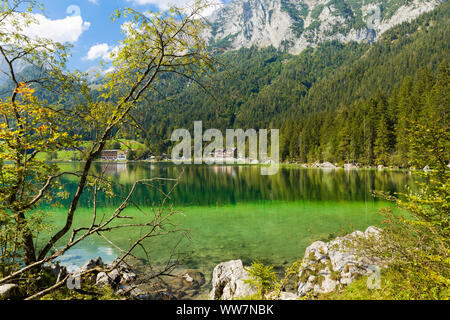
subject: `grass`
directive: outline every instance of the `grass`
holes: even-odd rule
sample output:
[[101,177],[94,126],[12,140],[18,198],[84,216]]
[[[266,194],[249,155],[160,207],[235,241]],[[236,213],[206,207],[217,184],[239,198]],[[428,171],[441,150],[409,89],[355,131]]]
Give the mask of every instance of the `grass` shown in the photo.
[[379,289],[369,289],[367,283],[368,277],[364,276],[357,279],[340,291],[337,291],[326,294],[322,294],[318,296],[318,300],[409,300],[414,299],[419,296],[423,299],[441,299],[448,300],[450,296],[450,288],[441,291],[436,289],[436,292],[432,292],[427,284],[420,285],[420,282],[416,281],[403,273],[398,269],[390,266],[389,268],[381,270],[380,287]]

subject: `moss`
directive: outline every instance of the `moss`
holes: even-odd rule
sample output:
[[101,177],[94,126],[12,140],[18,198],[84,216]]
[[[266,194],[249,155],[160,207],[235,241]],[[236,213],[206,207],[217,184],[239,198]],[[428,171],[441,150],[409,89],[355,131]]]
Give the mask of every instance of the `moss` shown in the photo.
[[331,272],[331,276],[330,276],[332,280],[336,281],[340,281],[342,277],[340,273],[341,272],[333,271]]
[[313,283],[318,285],[321,286],[322,286],[323,281],[325,280],[325,276],[321,275],[317,276],[314,279]]
[[433,292],[429,290],[425,290],[425,286],[411,286],[411,279],[407,277],[400,271],[395,268],[391,267],[390,268],[382,270],[381,277],[380,289],[369,289],[367,285],[368,276],[359,277],[350,284],[341,290],[325,294],[320,294],[317,298],[321,300],[404,300],[417,299],[417,293],[420,292],[420,299],[447,299],[450,295],[450,288],[438,288]]
[[350,268],[348,264],[346,264],[344,268],[344,273],[348,273],[349,272],[349,268]]

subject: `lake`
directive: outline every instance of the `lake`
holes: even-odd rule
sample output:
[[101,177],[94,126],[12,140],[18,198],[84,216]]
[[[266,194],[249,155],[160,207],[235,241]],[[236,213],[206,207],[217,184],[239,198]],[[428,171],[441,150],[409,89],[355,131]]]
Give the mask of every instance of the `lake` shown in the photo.
[[[378,225],[383,220],[378,213],[379,209],[391,205],[372,197],[372,190],[380,190],[392,193],[405,191],[407,186],[413,186],[413,177],[407,171],[375,170],[363,169],[350,171],[341,169],[332,170],[308,169],[291,166],[281,166],[278,174],[271,176],[260,176],[260,167],[247,165],[238,166],[176,165],[169,163],[95,163],[93,173],[98,175],[103,172],[113,180],[115,193],[122,196],[127,194],[136,180],[159,177],[168,178],[179,178],[179,183],[160,181],[153,186],[139,186],[131,200],[137,206],[126,209],[124,216],[134,216],[140,222],[148,221],[152,214],[151,209],[159,207],[163,199],[162,192],[171,194],[165,205],[182,212],[173,219],[178,228],[188,230],[189,238],[180,233],[153,239],[145,243],[145,252],[141,249],[136,252],[139,257],[150,260],[154,265],[161,265],[172,252],[181,253],[184,259],[181,268],[200,269],[209,280],[214,266],[221,262],[241,258],[246,265],[255,260],[283,267],[302,257],[306,247],[316,240],[326,240],[357,229],[363,230],[371,225]],[[105,262],[111,262],[120,252],[103,238],[93,236],[71,250],[60,260],[72,269],[85,263],[87,259],[101,256]],[[93,192],[87,192],[83,195],[80,207],[75,216],[74,226],[90,225],[92,215]],[[134,241],[141,231],[117,230],[106,235],[119,247],[124,248]],[[52,213],[48,220],[59,228],[65,222],[64,217],[69,200],[61,202],[61,207],[43,206],[45,210]],[[111,213],[122,199],[98,194],[98,216]],[[76,186],[76,180],[69,178],[61,180],[65,190],[73,193]],[[60,164],[62,170],[76,170],[80,168],[80,163]],[[38,240],[43,241],[48,237],[43,233]]]

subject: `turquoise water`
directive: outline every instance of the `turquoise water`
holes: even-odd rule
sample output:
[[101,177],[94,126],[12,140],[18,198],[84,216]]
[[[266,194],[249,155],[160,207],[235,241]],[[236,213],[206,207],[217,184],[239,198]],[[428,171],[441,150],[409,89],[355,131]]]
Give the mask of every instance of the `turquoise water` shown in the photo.
[[[172,219],[179,229],[187,230],[188,238],[182,234],[174,234],[145,242],[146,253],[142,250],[135,251],[138,256],[157,265],[162,264],[172,252],[180,253],[183,258],[181,267],[199,269],[208,274],[219,262],[241,258],[245,264],[257,259],[269,264],[286,265],[302,257],[306,247],[312,242],[320,239],[324,240],[381,222],[381,217],[377,214],[378,210],[391,204],[372,198],[371,190],[383,190],[391,193],[404,191],[407,185],[412,185],[412,177],[407,172],[393,171],[360,170],[356,171],[308,169],[282,167],[276,176],[261,176],[259,168],[254,166],[176,166],[168,163],[154,164],[143,163],[139,164],[96,164],[93,173],[106,172],[115,183],[114,189],[117,194],[126,195],[135,180],[154,177],[180,178],[180,182],[173,190],[167,203],[181,213]],[[152,215],[151,209],[159,206],[162,201],[161,190],[166,193],[174,187],[174,182],[157,182],[154,187],[142,186],[136,190],[133,201],[138,207],[129,207],[124,214],[140,222],[148,221]],[[112,261],[118,253],[117,249],[101,238],[93,237],[84,241],[65,255],[62,260],[65,264],[74,267],[84,263],[87,259],[101,256],[107,261]],[[74,222],[75,227],[89,225],[92,215],[92,192],[86,191]],[[142,230],[122,230],[107,233],[108,238],[123,249],[132,243]],[[63,225],[67,203],[63,201],[61,209],[45,205],[44,209],[52,213],[50,220],[57,227]],[[111,213],[120,200],[99,195],[98,216]],[[72,194],[76,185],[74,180],[62,180],[65,190]],[[63,164],[64,170],[76,169],[80,164]],[[42,234],[39,240],[44,241],[48,235]]]

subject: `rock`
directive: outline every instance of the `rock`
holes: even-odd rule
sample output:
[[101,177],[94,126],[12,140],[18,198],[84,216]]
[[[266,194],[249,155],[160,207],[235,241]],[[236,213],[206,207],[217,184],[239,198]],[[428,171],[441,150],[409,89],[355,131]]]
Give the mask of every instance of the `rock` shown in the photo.
[[103,262],[101,257],[97,257],[99,258],[89,260],[87,263],[80,268],[78,270],[76,273],[80,273],[92,269],[96,267],[103,267]]
[[250,296],[256,294],[256,289],[243,281],[249,278],[249,274],[244,268],[241,260],[234,260],[222,263],[221,263],[214,268],[212,279],[212,290],[210,293],[210,299],[215,300],[230,300],[236,298]]
[[175,300],[175,297],[171,294],[167,292],[158,292],[152,293],[146,292],[146,291],[139,288],[135,288],[130,291],[130,296],[132,299],[139,300]]
[[284,292],[284,291],[279,294],[279,297],[277,292],[272,292],[266,295],[266,300],[296,300],[300,298],[296,294],[289,292]]
[[116,284],[120,283],[121,279],[121,275],[118,269],[113,269],[112,271],[108,273],[108,276],[114,284]]
[[45,267],[45,270],[55,277],[57,279],[56,282],[58,282],[67,276],[68,272],[66,267],[64,266],[60,266],[59,262],[55,262],[57,263]]
[[367,228],[365,232],[357,231],[343,237],[339,237],[327,243],[320,241],[315,242],[308,247],[305,252],[305,257],[299,272],[298,296],[304,296],[309,293],[316,295],[322,293],[328,293],[349,284],[358,276],[372,274],[374,266],[382,266],[382,263],[377,259],[359,255],[349,244],[355,239],[359,237],[369,238],[370,237],[379,237],[381,230],[372,226]]
[[112,281],[108,275],[104,272],[99,272],[97,275],[96,282],[96,286],[101,287],[103,287],[107,285],[111,285]]
[[171,282],[170,287],[170,291],[174,293],[175,296],[179,299],[183,298],[184,299],[188,299],[192,298],[198,294],[200,289],[205,283],[205,279],[204,275],[200,272],[196,270],[186,270],[175,277]]
[[15,284],[3,284],[5,285],[0,285],[0,299],[13,299],[19,296],[19,287]]
[[356,164],[349,163],[345,164],[344,165],[344,169],[346,170],[350,170],[357,169],[360,167]]
[[113,269],[117,269],[120,273],[127,272],[131,272],[130,267],[123,261],[116,263],[120,260],[118,259],[114,260],[113,262],[106,267],[111,268],[117,263],[117,266]]
[[315,168],[328,169],[336,169],[337,167],[337,166],[329,162],[319,163],[321,162],[317,162],[312,164],[311,163],[311,168]]
[[320,168],[327,169],[335,169],[336,167],[335,165],[329,162],[326,162],[322,164],[321,163]]
[[295,294],[290,292],[282,292],[280,296],[280,300],[296,300],[300,298]]
[[137,275],[135,273],[131,272],[124,272],[122,275],[120,282],[121,286],[122,285],[126,284],[131,283],[137,279]]

